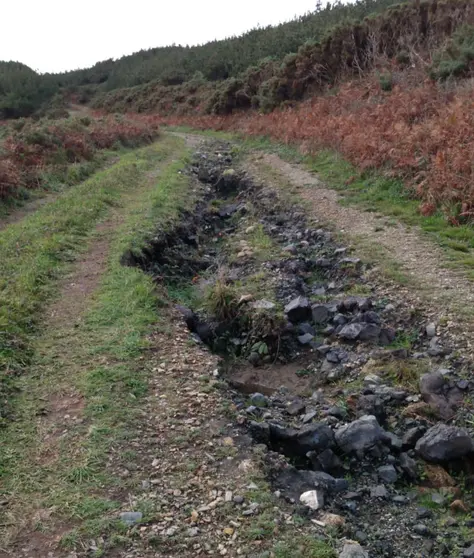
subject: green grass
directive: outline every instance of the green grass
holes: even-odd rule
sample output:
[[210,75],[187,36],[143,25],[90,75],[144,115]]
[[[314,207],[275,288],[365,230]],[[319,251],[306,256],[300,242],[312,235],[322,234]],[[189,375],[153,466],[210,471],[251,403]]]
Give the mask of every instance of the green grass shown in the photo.
[[[145,171],[153,164],[162,160],[163,148],[156,147],[127,156],[119,165],[120,173],[113,169],[97,175],[86,191],[105,212],[105,204],[118,200],[118,193],[108,185],[111,180],[122,191],[128,183],[134,185],[134,197],[129,198],[123,209],[127,216],[117,229],[109,232],[112,236],[107,270],[94,297],[79,323],[56,329],[54,325],[38,333],[30,342],[34,355],[27,373],[18,378],[17,385],[20,391],[16,399],[15,421],[0,431],[0,444],[3,451],[0,463],[1,497],[10,501],[4,526],[21,524],[22,515],[37,508],[54,510],[53,521],[65,521],[77,526],[63,538],[62,545],[67,548],[78,548],[84,540],[106,535],[120,539],[127,530],[117,520],[117,509],[122,503],[108,495],[112,489],[126,486],[132,480],[124,480],[106,469],[111,449],[127,444],[141,418],[141,404],[148,390],[149,372],[140,357],[147,344],[146,336],[159,321],[160,298],[151,277],[136,267],[123,267],[120,262],[123,251],[143,249],[156,229],[170,227],[177,220],[182,209],[189,209],[193,201],[188,177],[177,172],[185,164],[185,157],[167,165],[159,178],[150,178]],[[60,397],[72,391],[83,400],[84,421],[68,427],[55,444],[53,461],[43,458],[44,434],[38,421],[45,403],[55,396]],[[166,153],[183,151],[182,141],[173,138],[167,146]],[[79,238],[84,238],[85,223],[93,222],[82,216],[76,216],[81,224]],[[40,305],[37,300],[33,308],[38,312]],[[82,207],[91,208],[85,199]],[[34,224],[43,222],[36,216]],[[123,460],[129,459],[128,453],[124,453]],[[146,157],[141,162],[137,155]]]

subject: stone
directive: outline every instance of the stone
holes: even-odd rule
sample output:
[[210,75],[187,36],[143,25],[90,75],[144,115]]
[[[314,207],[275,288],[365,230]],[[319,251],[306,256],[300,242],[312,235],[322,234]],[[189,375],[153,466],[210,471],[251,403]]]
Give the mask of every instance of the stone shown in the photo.
[[378,325],[371,323],[367,323],[369,324],[364,325],[358,336],[359,340],[367,342],[377,342],[380,337],[381,329]]
[[329,318],[329,311],[326,305],[321,304],[317,304],[312,306],[312,320],[314,324],[319,325],[326,323]]
[[375,312],[373,311],[367,311],[362,314],[362,315],[360,319],[361,322],[363,322],[371,324],[375,324],[379,325],[381,323],[381,319],[379,315]]
[[345,525],[345,519],[341,516],[336,514],[330,513],[324,513],[321,517],[321,521],[326,525],[335,527],[339,527]]
[[300,502],[311,509],[316,510],[320,509],[324,507],[324,497],[322,491],[318,490],[313,490],[302,493],[300,497]]
[[339,555],[339,558],[369,558],[369,554],[358,544],[351,543],[349,544],[345,544],[342,551]]
[[434,323],[429,323],[426,327],[426,335],[430,338],[432,338],[436,336],[436,324]]
[[199,533],[199,528],[195,527],[192,527],[187,529],[187,536],[190,537],[196,537]]
[[417,443],[415,449],[418,454],[427,461],[437,463],[442,463],[447,462],[464,457],[474,451],[474,443],[467,430],[453,426],[449,426],[443,423],[439,423],[429,429],[421,439]]
[[389,484],[393,484],[397,481],[398,477],[397,473],[393,465],[385,465],[387,466],[382,466],[377,469],[377,474],[380,481]]
[[284,252],[287,252],[294,255],[297,253],[297,249],[295,245],[294,244],[290,244],[286,246],[283,249]]
[[474,558],[474,544],[464,550],[463,554],[463,558]]
[[304,456],[311,451],[322,451],[334,445],[334,436],[333,432],[329,426],[323,423],[314,423],[305,427],[298,431],[290,428],[285,428],[278,424],[270,423],[270,439],[271,443],[282,451],[285,455],[292,456]]
[[384,485],[377,485],[379,486],[372,487],[370,490],[370,496],[373,498],[387,498],[388,496],[388,492]]
[[251,303],[251,308],[256,309],[261,309],[270,310],[275,308],[275,303],[272,302],[267,300],[261,299],[262,300],[257,300]]
[[296,323],[308,321],[311,317],[311,306],[309,301],[306,297],[299,296],[291,301],[286,305],[284,310],[287,317],[292,323]]
[[348,424],[343,426],[336,430],[335,435],[335,439],[337,444],[344,453],[353,453],[362,454],[376,445],[385,438],[385,433],[373,415],[366,415]]
[[291,403],[286,407],[286,412],[291,416],[296,416],[304,413],[306,406],[302,401],[295,401]]
[[301,335],[308,333],[314,336],[315,334],[315,330],[313,326],[309,323],[307,322],[303,322],[298,325],[298,330]]
[[298,341],[302,346],[310,344],[313,341],[314,337],[315,336],[309,333],[306,333],[299,336],[298,337]]
[[251,421],[249,424],[249,431],[253,439],[259,443],[269,444],[270,439],[270,426],[268,423],[264,422]]
[[385,327],[387,328],[382,328],[380,333],[379,340],[380,344],[385,345],[389,345],[394,342],[394,341],[396,337],[396,333],[394,329],[389,327]]
[[431,501],[437,505],[442,506],[445,504],[445,499],[443,495],[439,493],[433,493],[431,496]]
[[140,512],[122,512],[120,515],[120,520],[124,523],[129,526],[131,526],[138,523],[142,520],[143,514]]
[[315,469],[320,469],[325,472],[331,474],[337,474],[343,471],[343,464],[339,457],[329,448],[319,453],[312,451],[313,452],[308,452],[307,456],[311,461]]
[[417,467],[416,461],[406,453],[401,453],[399,458],[400,462],[400,467],[405,475],[411,480],[415,480],[418,476]]
[[338,336],[345,340],[352,341],[357,340],[365,325],[358,323],[353,323],[355,324],[350,324],[343,326],[341,330],[339,331]]
[[239,495],[237,495],[233,497],[233,501],[236,505],[240,505],[243,504],[244,500],[244,497]]
[[317,415],[317,411],[315,411],[313,410],[306,413],[302,418],[302,422],[305,424],[306,424],[312,421]]
[[349,483],[344,479],[340,478],[336,478],[329,474],[321,471],[307,471],[302,473],[306,475],[308,480],[310,480],[313,485],[314,486],[321,489],[326,493],[338,493],[347,490]]
[[421,507],[417,509],[416,514],[417,518],[420,519],[429,519],[433,517],[433,511],[427,508]]
[[457,387],[462,390],[465,390],[469,388],[469,383],[467,380],[463,379],[460,379],[456,384]]
[[403,436],[402,441],[402,449],[406,450],[414,448],[419,439],[423,437],[424,433],[426,432],[426,428],[422,426],[418,426],[408,429]]
[[382,379],[378,376],[375,374],[368,374],[368,375],[364,377],[364,384],[369,386],[372,385],[379,385],[383,383]]
[[426,525],[422,524],[418,524],[413,527],[413,531],[417,534],[421,536],[427,537],[431,536],[431,532]]
[[251,404],[257,407],[266,407],[269,405],[269,401],[267,397],[266,396],[262,394],[257,392],[252,394],[249,399],[250,399]]

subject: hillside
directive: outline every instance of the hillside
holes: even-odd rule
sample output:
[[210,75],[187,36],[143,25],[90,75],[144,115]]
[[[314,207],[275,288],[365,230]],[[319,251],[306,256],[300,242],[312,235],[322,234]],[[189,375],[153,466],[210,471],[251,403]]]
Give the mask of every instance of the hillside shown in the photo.
[[[358,0],[354,3],[346,5],[337,2],[324,8],[320,5],[314,12],[274,27],[256,28],[240,36],[191,47],[176,45],[145,50],[114,60],[99,61],[94,67],[58,74],[47,74],[39,76],[29,69],[19,71],[20,81],[13,82],[0,66],[0,118],[14,118],[31,114],[59,91],[79,92],[79,97],[86,102],[94,92],[147,84],[151,82],[162,85],[178,85],[193,78],[214,82],[237,76],[251,66],[268,57],[278,61],[288,54],[296,51],[304,42],[321,39],[325,32],[335,25],[351,21],[359,21],[368,14],[380,12],[391,4],[391,0]],[[18,108],[11,104],[12,97],[16,100],[27,98],[29,103],[24,103]],[[32,95],[30,90],[36,86],[38,95]],[[26,77],[27,71],[29,75],[29,83]]]

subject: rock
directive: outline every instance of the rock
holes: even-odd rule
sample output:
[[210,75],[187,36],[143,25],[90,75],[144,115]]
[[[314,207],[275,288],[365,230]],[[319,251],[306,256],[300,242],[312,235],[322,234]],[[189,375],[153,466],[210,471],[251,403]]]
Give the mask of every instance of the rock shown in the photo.
[[338,493],[347,490],[349,485],[347,480],[340,478],[336,478],[329,474],[321,471],[302,471],[301,474],[303,474],[312,485],[323,490],[326,493]]
[[418,535],[427,537],[431,536],[431,532],[426,525],[422,524],[418,524],[413,527],[413,531]]
[[474,558],[474,544],[464,550],[463,554],[463,558]]
[[199,528],[195,527],[192,527],[187,529],[187,536],[190,537],[196,537],[199,533]]
[[257,392],[252,394],[249,399],[250,399],[251,404],[257,407],[268,407],[269,403],[269,402],[268,398],[264,395],[260,393]]
[[308,452],[307,456],[311,461],[314,468],[318,470],[320,469],[325,472],[331,474],[337,474],[343,471],[343,463],[339,458],[332,450],[328,448],[322,452]]
[[249,431],[253,439],[259,443],[269,444],[270,439],[270,425],[265,422],[261,422],[251,421],[249,424]]
[[417,509],[416,515],[418,519],[430,519],[432,516],[433,518],[433,511],[427,508],[421,507]]
[[357,323],[353,323],[355,324],[350,324],[343,326],[341,330],[339,331],[338,336],[345,340],[352,341],[357,339],[364,328],[363,324]]
[[309,323],[307,322],[303,322],[298,325],[298,330],[301,335],[308,333],[314,336],[315,334],[315,330],[313,326]]
[[422,375],[420,382],[420,391],[422,395],[436,394],[441,392],[445,384],[445,379],[441,373],[437,372],[433,372]]
[[317,415],[317,411],[315,411],[313,410],[306,413],[302,418],[302,422],[305,424],[306,424],[312,421]]
[[384,499],[388,497],[388,492],[384,485],[377,485],[379,486],[372,487],[370,490],[370,496],[373,498],[384,498]]
[[443,495],[439,493],[433,493],[431,496],[431,501],[437,505],[442,506],[445,504],[445,499]]
[[336,443],[344,453],[353,453],[362,454],[376,445],[385,438],[385,433],[373,415],[367,415],[337,429],[335,436]]
[[331,406],[327,411],[327,415],[335,417],[341,420],[344,420],[347,416],[348,414],[346,409],[342,407],[338,406]]
[[394,342],[394,341],[396,337],[396,333],[394,329],[392,328],[382,328],[380,333],[379,340],[380,344],[385,345],[389,345]]
[[439,416],[445,420],[449,420],[456,412],[457,407],[463,398],[462,394],[457,388],[449,389],[449,385],[445,377],[439,371],[423,375],[420,381],[420,390],[422,397]]
[[254,309],[261,309],[270,310],[275,308],[275,303],[272,302],[267,300],[261,299],[262,300],[257,300],[251,303],[251,307]]
[[364,325],[362,330],[360,332],[358,337],[361,341],[370,342],[377,342],[379,338],[381,332],[381,328],[375,324],[369,323]]
[[286,407],[286,412],[291,416],[296,416],[301,414],[305,412],[306,406],[302,401],[295,401],[291,403]]
[[364,384],[369,385],[367,386],[374,385],[379,385],[383,383],[382,379],[378,376],[374,374],[369,374],[364,377]]
[[283,249],[283,251],[291,254],[294,255],[297,253],[297,249],[295,245],[293,244],[292,244],[285,246]]
[[329,311],[326,305],[319,304],[312,306],[312,318],[313,322],[317,325],[321,325],[327,322],[329,318]]
[[248,360],[249,362],[255,366],[259,366],[258,365],[260,362],[260,356],[257,352],[253,352],[249,355]]
[[372,311],[366,311],[361,316],[359,321],[371,324],[375,324],[379,325],[381,323],[381,319],[379,315],[376,312]]
[[311,343],[312,340],[313,342],[314,337],[313,335],[309,333],[305,333],[305,334],[298,336],[298,342],[302,345],[307,345]]
[[474,451],[474,443],[468,432],[464,429],[453,426],[449,426],[443,423],[438,423],[427,431],[425,435],[418,441],[415,448],[417,453],[425,460],[431,462],[440,463],[447,462],[464,457]]
[[241,495],[237,495],[233,497],[233,501],[236,505],[240,505],[243,504],[244,501],[244,497],[240,496]]
[[392,450],[399,451],[402,449],[402,440],[392,432],[386,432],[387,440],[388,444]]
[[140,522],[142,520],[143,514],[140,512],[122,512],[120,515],[120,520],[127,525],[130,526]]
[[412,458],[406,453],[400,453],[400,466],[402,470],[405,474],[410,480],[414,480],[418,477],[416,461]]
[[313,490],[302,493],[300,497],[300,502],[308,507],[313,510],[317,510],[324,507],[324,497],[322,491],[318,490]]
[[465,390],[469,388],[469,383],[467,380],[463,379],[461,380],[459,380],[456,384],[457,387],[462,390]]
[[339,558],[369,558],[369,554],[365,551],[363,549],[359,544],[349,543],[351,544],[345,544],[343,549],[341,553],[339,554]]
[[311,318],[311,307],[310,303],[306,297],[299,296],[286,305],[284,310],[287,317],[292,323],[297,323],[307,321]]
[[389,484],[393,484],[397,481],[398,477],[397,473],[393,465],[385,465],[387,466],[382,466],[377,469],[377,474],[380,481]]
[[407,450],[405,449],[410,449],[414,448],[418,440],[423,436],[426,431],[426,428],[422,426],[418,426],[410,429],[405,433],[402,439],[402,449]]
[[286,455],[291,457],[298,456],[304,456],[311,451],[322,451],[334,445],[334,435],[330,427],[323,423],[315,423],[302,428],[300,431],[289,428],[285,428],[277,424],[270,424],[270,442]]
[[436,324],[434,323],[429,323],[426,327],[426,335],[430,338],[432,338],[436,336]]

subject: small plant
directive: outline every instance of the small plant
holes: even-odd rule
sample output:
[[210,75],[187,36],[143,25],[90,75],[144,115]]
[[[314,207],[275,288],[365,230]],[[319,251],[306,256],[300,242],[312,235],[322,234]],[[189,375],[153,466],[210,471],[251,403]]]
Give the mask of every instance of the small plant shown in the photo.
[[227,281],[222,273],[218,278],[213,286],[209,290],[206,297],[205,304],[207,310],[220,321],[226,321],[235,319],[238,314],[238,294],[235,289]]
[[380,74],[379,77],[379,83],[382,90],[383,91],[392,91],[393,85],[393,79],[392,74],[388,73],[384,74]]

